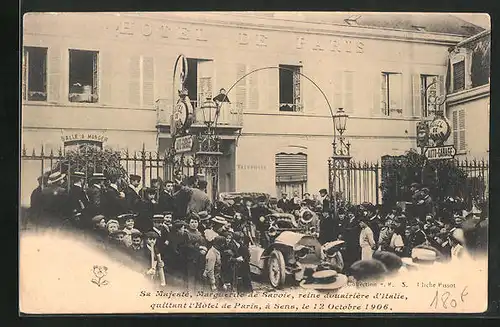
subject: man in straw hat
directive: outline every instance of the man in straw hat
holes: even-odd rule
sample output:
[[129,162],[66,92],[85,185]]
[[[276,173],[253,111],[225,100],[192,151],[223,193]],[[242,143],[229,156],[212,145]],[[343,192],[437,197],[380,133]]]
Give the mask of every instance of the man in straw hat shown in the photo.
[[420,247],[416,247],[412,249],[411,253],[411,257],[403,257],[402,260],[405,268],[410,269],[420,269],[424,268],[429,267],[435,264],[439,258],[438,251],[426,246],[422,246]]
[[62,186],[67,175],[58,171],[52,173],[48,176],[47,185],[42,191],[41,198],[43,215],[48,218],[47,221],[50,225],[55,224],[55,226],[60,226],[61,222],[67,215],[67,204],[68,194],[66,189]]
[[301,281],[300,286],[305,289],[314,289],[321,292],[336,292],[347,284],[348,280],[347,276],[339,273],[337,271],[328,269],[329,270],[323,270],[315,271],[311,276],[311,277]]

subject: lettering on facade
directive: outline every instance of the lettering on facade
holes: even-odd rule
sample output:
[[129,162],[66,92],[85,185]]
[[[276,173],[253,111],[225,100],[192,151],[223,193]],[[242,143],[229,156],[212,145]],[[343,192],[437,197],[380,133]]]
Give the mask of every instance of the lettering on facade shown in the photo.
[[178,34],[178,39],[187,40],[191,39],[190,38],[190,30],[188,28],[184,27],[180,27],[178,28],[179,36]]
[[237,167],[240,170],[267,170],[267,166],[265,165],[252,165],[238,164]]
[[249,38],[247,33],[239,33],[238,42],[241,45],[246,45],[248,44],[248,40]]
[[152,33],[152,28],[151,24],[147,23],[146,23],[142,25],[142,35],[146,36],[150,36]]
[[300,36],[298,38],[297,36],[296,48],[298,49],[302,49],[304,47],[305,39],[304,37]]
[[170,24],[164,23],[157,25],[147,22],[138,24],[128,20],[126,20],[119,23],[116,29],[119,34],[128,35],[133,35],[138,34],[147,37],[157,35],[162,38],[176,37],[181,40],[189,40],[195,38],[197,41],[204,42],[208,41],[204,29],[200,27],[193,29],[183,26],[179,26],[173,32]]
[[324,49],[321,45],[320,41],[318,40],[317,40],[313,49],[315,51],[324,51]]
[[131,21],[122,21],[119,25],[117,29],[118,30],[120,34],[132,35],[134,34],[133,29],[134,23]]
[[89,141],[106,142],[109,138],[101,134],[87,133],[88,134],[82,133],[73,133],[75,134],[70,134],[61,136],[61,141],[64,143],[68,142],[81,141]]
[[256,45],[258,46],[265,47],[267,46],[266,42],[267,38],[267,36],[263,34],[258,34],[256,35],[257,39]]
[[206,37],[204,35],[204,30],[201,28],[196,28],[196,40],[199,41],[207,41]]
[[160,36],[163,38],[167,38],[169,37],[171,32],[171,28],[166,24],[161,24],[160,27]]
[[[365,45],[362,41],[356,41],[344,38],[336,38],[328,40],[329,46],[329,51],[336,53],[364,53],[364,49]],[[310,48],[314,51],[323,51],[327,48],[323,45],[328,43],[326,41],[316,40]],[[302,36],[298,36],[296,39],[296,49],[304,49],[307,42],[306,38]]]

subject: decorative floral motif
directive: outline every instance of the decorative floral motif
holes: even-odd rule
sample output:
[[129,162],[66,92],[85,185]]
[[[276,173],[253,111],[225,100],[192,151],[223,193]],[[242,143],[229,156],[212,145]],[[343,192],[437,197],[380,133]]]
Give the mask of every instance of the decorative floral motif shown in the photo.
[[95,277],[98,277],[96,278],[92,278],[91,282],[95,284],[100,287],[103,285],[107,285],[109,283],[107,280],[103,280],[103,279],[107,274],[108,268],[105,266],[94,265],[93,268],[93,272]]

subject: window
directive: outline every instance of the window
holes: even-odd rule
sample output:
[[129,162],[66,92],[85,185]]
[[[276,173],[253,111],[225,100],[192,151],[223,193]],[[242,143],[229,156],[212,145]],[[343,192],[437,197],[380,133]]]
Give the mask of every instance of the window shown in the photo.
[[453,64],[453,92],[457,92],[465,89],[465,60],[463,60]]
[[188,91],[188,95],[194,108],[198,108],[207,98],[211,98],[214,96],[212,87],[213,77],[213,60],[187,58],[188,66],[188,75],[184,85]]
[[352,113],[354,110],[354,96],[353,92],[354,86],[354,72],[350,71],[335,71],[333,80],[334,90],[334,99],[333,103],[335,108],[342,108],[348,113]]
[[74,102],[98,102],[98,87],[99,83],[98,78],[98,52],[94,51],[74,50],[69,50],[69,101]]
[[437,75],[420,75],[421,89],[422,90],[421,95],[421,102],[423,110],[422,115],[424,117],[428,117],[435,114],[438,109],[436,103],[438,95],[439,96],[438,92],[438,88],[439,78]]
[[300,75],[301,66],[283,65],[279,65],[279,98],[280,106],[278,110],[288,112],[298,112],[302,111],[302,110]]
[[402,73],[396,73],[382,72],[381,77],[381,109],[383,114],[387,116],[402,116]]
[[292,154],[286,153],[279,153],[275,155],[276,173],[276,186],[278,194],[286,193],[291,197],[294,192],[298,192],[299,196],[302,197],[303,193],[306,192],[307,174],[307,155],[303,153],[296,153]]
[[47,101],[47,48],[35,47],[25,47],[24,50],[23,62],[22,91],[24,100],[37,101]]
[[129,99],[129,103],[134,106],[153,107],[155,102],[155,67],[154,58],[149,56],[136,55],[129,58],[129,88],[128,93]]
[[462,153],[466,151],[466,136],[465,109],[457,109],[452,112],[452,116],[453,140],[457,152]]

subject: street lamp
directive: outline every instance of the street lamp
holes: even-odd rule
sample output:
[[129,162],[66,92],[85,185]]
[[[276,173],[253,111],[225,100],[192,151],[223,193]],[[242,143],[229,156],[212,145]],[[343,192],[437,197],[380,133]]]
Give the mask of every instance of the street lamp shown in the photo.
[[[339,108],[334,116],[333,114],[334,126],[334,137],[332,145],[332,157],[328,160],[329,166],[329,192],[333,199],[333,208],[335,216],[337,216],[337,191],[343,186],[349,190],[349,165],[351,157],[350,154],[350,145],[349,141],[346,141],[343,135],[346,130],[346,126],[348,117],[343,108]],[[344,173],[348,174],[344,181],[346,183],[342,183],[342,177]]]
[[220,139],[216,133],[216,124],[218,113],[218,108],[216,103],[209,96],[202,105],[200,109],[203,115],[203,123],[205,124],[206,128],[201,131],[198,136],[198,150],[195,157],[196,162],[195,169],[195,175],[204,174],[209,185],[207,185],[207,190],[214,204],[217,198],[218,190],[219,160],[221,155],[223,154],[220,150]]
[[334,121],[335,129],[342,135],[346,129],[346,125],[348,116],[345,112],[343,108],[338,108],[337,112],[334,116]]

